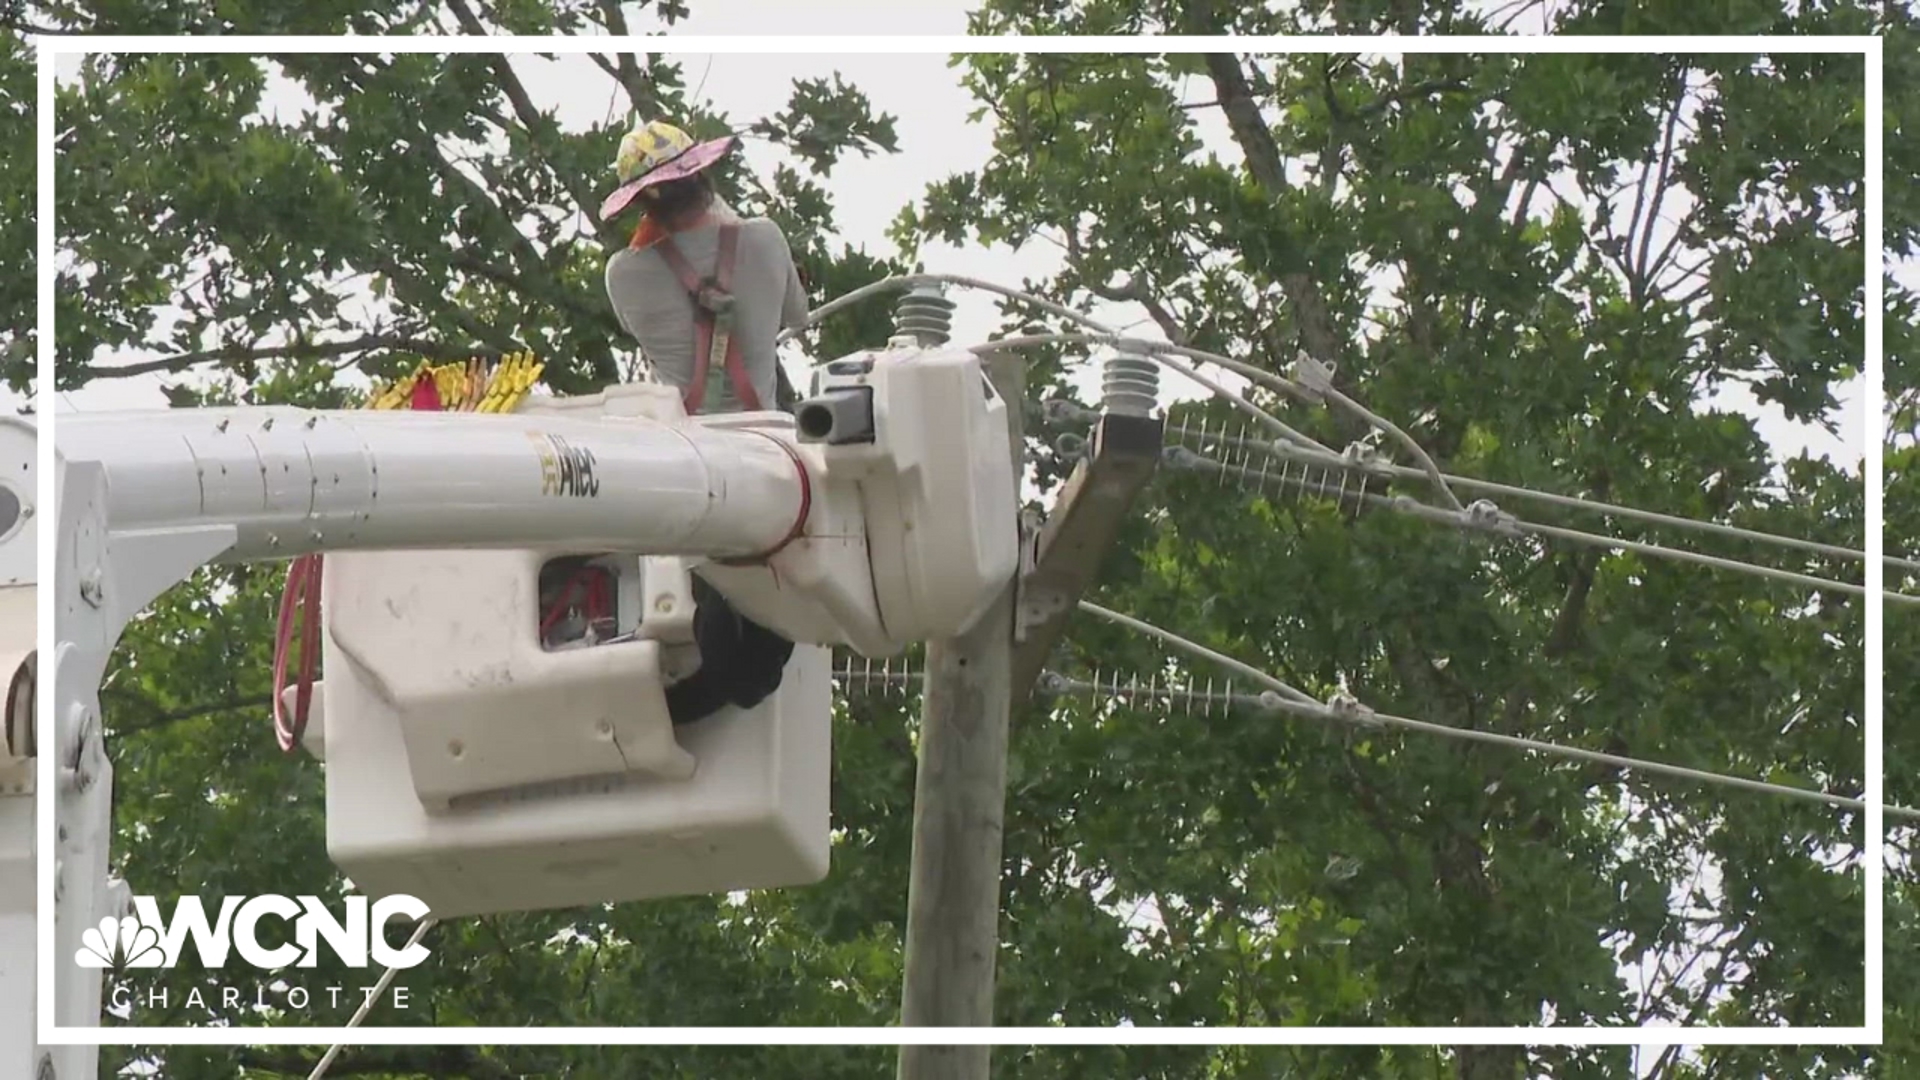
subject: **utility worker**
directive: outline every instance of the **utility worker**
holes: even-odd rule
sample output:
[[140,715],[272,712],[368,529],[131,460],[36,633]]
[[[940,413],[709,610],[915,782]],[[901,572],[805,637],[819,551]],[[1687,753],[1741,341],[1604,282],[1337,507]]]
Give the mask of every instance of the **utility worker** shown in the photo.
[[656,121],[637,126],[622,139],[615,165],[620,185],[602,204],[601,218],[608,222],[637,206],[642,212],[627,248],[613,255],[606,268],[606,288],[621,326],[637,340],[648,363],[657,376],[680,390],[688,414],[778,409],[784,383],[774,344],[781,327],[804,327],[808,301],[787,241],[777,224],[767,218],[742,219],[718,197],[707,171],[739,145],[734,135],[697,143],[678,127]]
[[[792,396],[777,362],[775,343],[780,328],[805,326],[808,301],[784,234],[771,219],[743,220],[719,199],[707,171],[738,146],[734,136],[697,143],[681,129],[656,121],[637,126],[622,139],[615,165],[620,185],[601,205],[601,220],[610,221],[636,206],[643,211],[627,247],[611,256],[606,269],[607,292],[622,327],[637,340],[648,363],[657,376],[680,390],[688,415],[782,408],[781,390]],[[778,689],[793,643],[737,613],[716,590],[696,573],[694,633],[700,656],[700,669],[667,689],[667,707],[675,725],[698,721],[729,705],[750,709]]]

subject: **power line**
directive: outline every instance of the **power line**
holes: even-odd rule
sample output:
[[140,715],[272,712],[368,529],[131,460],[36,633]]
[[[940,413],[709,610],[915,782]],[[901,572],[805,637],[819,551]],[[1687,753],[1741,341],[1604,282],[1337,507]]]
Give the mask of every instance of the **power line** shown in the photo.
[[[1511,524],[1520,531],[1595,546],[1610,546],[1637,553],[1678,561],[1683,561],[1811,587],[1829,589],[1859,596],[1868,596],[1868,590],[1862,586],[1657,544],[1598,535],[1560,527],[1529,522],[1514,517]],[[1920,606],[1920,597],[1882,589],[1883,598],[1892,603]]]
[[1052,343],[1101,343],[1138,352],[1194,380],[1294,441],[1325,451],[1327,447],[1298,432],[1187,366],[1171,362],[1167,354],[1179,355],[1217,365],[1302,402],[1316,404],[1330,402],[1398,441],[1414,458],[1445,501],[1458,510],[1461,506],[1435,462],[1419,443],[1403,429],[1332,386],[1333,369],[1302,350],[1295,363],[1298,379],[1284,378],[1245,361],[1169,342],[1124,337],[1091,316],[1030,293],[969,276],[944,274],[915,274],[888,277],[851,291],[811,311],[804,327],[782,331],[776,345],[837,311],[874,295],[930,284],[950,284],[992,292],[1027,304],[1090,330],[1095,334],[1042,334],[1000,339],[974,348],[977,353]]
[[1041,334],[999,339],[973,348],[977,354],[1057,343],[1097,343],[1133,349],[1196,382],[1286,438],[1323,450],[1324,446],[1189,366],[1170,360],[1166,353],[1186,356],[1228,368],[1294,397],[1307,397],[1305,389],[1254,366],[1216,354],[1162,342],[1125,337],[1092,317],[1033,294],[982,279],[950,274],[916,274],[887,277],[844,294],[810,311],[805,326],[783,330],[775,340],[778,345],[829,316],[873,295],[931,284],[959,285],[1001,295],[1094,331],[1082,334]]
[[[1398,727],[1444,737],[1491,744],[1643,772],[1864,811],[1864,801],[1817,790],[1767,782],[1491,732],[1455,727],[1377,712],[1342,693],[1327,703],[1316,702],[1303,692],[1257,668],[1217,652],[1170,631],[1083,600],[1078,605],[1081,610],[1151,636],[1192,655],[1220,663],[1267,687],[1270,693],[1259,695],[1259,704],[1269,710],[1366,727]],[[1920,810],[1888,804],[1881,807],[1888,816],[1920,822]]]
[[[1526,521],[1504,511],[1484,500],[1458,512],[1422,503],[1405,496],[1392,497],[1361,491],[1350,494],[1359,502],[1466,531],[1510,537],[1531,534],[1749,574],[1815,589],[1864,596],[1868,593],[1864,586],[1656,544],[1602,535]],[[1170,446],[1164,460],[1169,467],[1215,470],[1260,484],[1271,482],[1307,486],[1304,476],[1275,475],[1225,463],[1183,446]],[[1920,596],[1883,590],[1884,599],[1896,604],[1920,605]]]
[[983,355],[993,352],[1052,344],[1097,344],[1137,351],[1157,363],[1191,379],[1282,437],[1327,453],[1333,452],[1319,442],[1287,425],[1277,417],[1202,374],[1194,367],[1174,360],[1166,354],[1189,355],[1212,363],[1224,358],[1203,351],[1109,333],[1049,333],[998,339],[974,346],[971,351]]
[[1126,337],[1111,333],[1049,333],[998,339],[972,347],[978,353],[1059,343],[1100,344],[1137,352],[1200,383],[1278,432],[1284,439],[1332,456],[1335,452],[1312,438],[1292,430],[1270,414],[1258,409],[1182,364],[1173,363],[1164,353],[1186,356],[1245,374],[1257,382],[1307,402],[1331,401],[1399,442],[1421,465],[1412,471],[1431,481],[1444,500],[1456,508],[1463,508],[1448,485],[1448,479],[1418,441],[1397,425],[1369,409],[1330,385],[1330,370],[1303,352],[1298,362],[1317,374],[1301,381],[1287,380],[1223,355],[1164,342]]
[[[1258,695],[1236,693],[1231,679],[1218,687],[1212,679],[1181,684],[1160,673],[1139,674],[1097,670],[1087,679],[1048,670],[1041,671],[1034,687],[1041,696],[1055,697],[1078,694],[1133,703],[1151,702],[1190,715],[1211,716],[1216,710],[1225,712],[1241,708],[1260,708]],[[876,663],[870,657],[855,656],[836,659],[832,677],[845,693],[876,696],[903,695],[924,682],[925,670],[915,671],[909,661],[889,658]]]
[[777,337],[776,342],[781,344],[827,317],[870,297],[889,292],[902,291],[929,284],[950,284],[994,293],[1023,303],[1076,324],[1090,327],[1103,333],[1113,333],[1112,329],[1083,313],[1033,294],[982,279],[950,274],[910,274],[883,278],[845,293],[810,311],[802,327],[783,329]]
[[1150,623],[1083,600],[1079,604],[1080,609],[1143,634],[1156,638],[1170,645],[1237,672],[1255,682],[1265,686],[1282,697],[1303,705],[1319,707],[1320,703],[1305,692],[1257,668]]
[[[374,987],[346,1024],[347,1029],[358,1027],[371,1010],[374,1001],[384,994],[398,970],[397,965],[388,965]],[[308,1076],[308,1080],[321,1080],[344,1048],[345,1043],[336,1043],[321,1057]],[[434,917],[427,917],[417,925],[402,952],[414,947],[439,920]]]
[[1386,432],[1412,454],[1424,474],[1434,485],[1444,500],[1456,511],[1464,509],[1436,464],[1416,439],[1398,426],[1369,410],[1340,391],[1332,384],[1333,369],[1304,351],[1298,353],[1294,367],[1298,382],[1316,397],[1328,400],[1356,415],[1376,429]]
[[[777,340],[781,343],[821,320],[860,301],[885,292],[900,291],[931,284],[949,284],[994,293],[1025,304],[1136,348],[1170,352],[1215,364],[1302,401],[1312,401],[1311,392],[1296,383],[1244,361],[1162,341],[1119,337],[1115,329],[1081,312],[1039,296],[990,281],[962,275],[925,273],[887,277],[850,291],[810,311],[804,328],[782,330]],[[1003,339],[992,347],[1015,348],[1061,340],[1058,335],[1042,334]]]
[[[1451,474],[1442,474],[1448,483],[1457,488],[1543,502],[1558,506],[1788,548],[1863,562],[1868,556],[1862,550],[1714,522],[1658,512],[1598,500]],[[1414,479],[1425,476],[1423,470],[1380,460],[1356,461],[1345,456],[1249,437],[1244,430],[1234,435],[1170,424],[1165,431],[1176,436],[1196,436],[1255,452],[1312,461],[1318,464],[1385,476]],[[1077,419],[1097,419],[1099,412],[1067,401],[1049,403]],[[1920,560],[1888,555],[1882,557],[1885,564],[1920,571]]]
[[[973,347],[979,353],[1047,344],[1102,344],[1141,352],[1197,382],[1298,445],[1339,458],[1333,451],[1184,365],[1170,363],[1164,354],[1181,355],[1223,367],[1300,401],[1329,400],[1394,438],[1421,463],[1418,468],[1371,461],[1363,467],[1369,471],[1428,479],[1455,510],[1464,510],[1451,488],[1456,487],[1530,499],[1644,521],[1779,545],[1840,557],[1865,560],[1861,551],[1758,531],[1444,473],[1411,435],[1330,385],[1332,370],[1303,352],[1295,368],[1308,374],[1299,381],[1284,378],[1241,360],[1166,342],[1126,337],[1086,315],[1033,294],[980,279],[951,274],[914,274],[885,278],[840,296],[809,313],[807,326],[872,295],[930,284],[952,284],[991,292],[1025,303],[1096,332],[1085,334],[1039,334],[1005,338]],[[1883,555],[1887,564],[1920,571],[1920,560]],[[1298,447],[1262,446],[1269,453],[1301,452]],[[800,330],[783,330],[778,340],[784,342]],[[1340,458],[1343,468],[1353,465]]]
[[[1210,680],[1204,687],[1163,682],[1158,675],[1146,677],[1095,674],[1090,680],[1049,671],[1042,674],[1038,689],[1050,695],[1079,694],[1131,704],[1151,703],[1212,716],[1215,709],[1267,713],[1291,711],[1318,719],[1337,718],[1360,724],[1374,721],[1465,738],[1506,743],[1511,737],[1484,738],[1488,733],[1377,714],[1357,709],[1351,718],[1327,716],[1328,707],[1307,697],[1288,710],[1278,699],[1279,690],[1264,694],[1236,693],[1231,682],[1217,690]],[[1786,785],[1779,785],[1596,752],[1520,739],[1525,749],[1692,779],[1711,778],[1712,783],[1810,800],[1854,810],[1865,810],[1863,801]],[[833,677],[849,692],[874,693],[876,688],[902,692],[922,681],[924,675],[907,665],[861,658],[860,662],[837,665]],[[1228,657],[1206,650],[1206,659],[1224,658],[1226,665],[1263,685],[1285,684]],[[1129,627],[1169,641],[1162,629],[1121,614],[1108,612]],[[1920,810],[1884,803],[1882,811],[1896,818],[1920,821]]]
[[[1355,464],[1185,365],[1170,361],[1169,353],[1217,364],[1285,394],[1309,402],[1330,401],[1398,441],[1419,463],[1418,470],[1372,462],[1369,467],[1399,475],[1413,473],[1430,480],[1451,509],[1359,491],[1358,499],[1469,530],[1508,535],[1529,533],[1731,570],[1815,588],[1866,596],[1865,587],[1686,550],[1524,521],[1484,500],[1464,508],[1449,485],[1464,479],[1446,475],[1411,435],[1332,386],[1332,369],[1303,351],[1296,360],[1297,380],[1281,378],[1245,362],[1166,342],[1127,338],[1082,313],[1024,291],[961,275],[919,274],[887,278],[848,293],[809,313],[807,326],[874,294],[936,283],[977,288],[1021,301],[1096,332],[1089,334],[1041,334],[1007,338],[974,347],[980,353],[1052,343],[1097,343],[1139,352],[1201,384],[1292,442],[1265,448],[1278,455],[1325,455],[1345,473]],[[1864,810],[1863,802],[1825,793],[1506,736],[1375,713],[1342,694],[1325,705],[1265,673],[1164,630],[1082,600],[1080,607],[1242,672],[1272,690],[1274,707],[1299,714],[1369,724],[1385,724],[1707,782]],[[1612,512],[1625,516],[1820,551],[1831,547],[1769,534],[1479,481],[1480,489]],[[1189,463],[1205,463],[1219,469],[1248,472],[1178,446]],[[1886,591],[1887,600],[1920,605],[1920,598]],[[1920,820],[1920,811],[1888,806],[1887,813]],[[1824,552],[1855,555],[1844,548]],[[788,330],[778,340],[785,341],[797,331]],[[1894,562],[1920,568],[1919,563]]]

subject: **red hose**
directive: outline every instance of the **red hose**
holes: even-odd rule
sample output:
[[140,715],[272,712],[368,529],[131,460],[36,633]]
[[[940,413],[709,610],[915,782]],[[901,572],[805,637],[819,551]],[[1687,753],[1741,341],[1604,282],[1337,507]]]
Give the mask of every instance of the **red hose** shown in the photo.
[[[320,611],[320,589],[323,572],[323,557],[315,554],[298,557],[290,564],[278,614],[272,672],[272,714],[279,745],[284,752],[293,753],[298,747],[308,724],[319,657]],[[296,614],[300,620],[300,652],[293,714],[288,717],[284,704],[284,695],[292,649],[292,638]]]
[[586,567],[576,571],[570,576],[543,618],[539,627],[539,633],[542,639],[563,617],[578,593],[589,621],[595,618],[594,611],[597,603],[605,594],[595,587],[604,584],[595,577],[605,572],[596,567]]

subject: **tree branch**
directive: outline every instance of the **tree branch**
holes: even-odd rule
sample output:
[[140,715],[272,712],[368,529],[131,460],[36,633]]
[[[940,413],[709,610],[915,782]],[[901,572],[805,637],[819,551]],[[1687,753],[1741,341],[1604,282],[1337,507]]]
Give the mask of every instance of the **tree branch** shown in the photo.
[[[531,137],[530,142],[536,149],[549,143],[560,134],[551,117],[537,107],[504,54],[486,54],[489,67],[512,107],[514,114]],[[618,243],[618,237],[598,219],[598,202],[580,176],[570,171],[555,169],[554,173],[603,243]],[[447,0],[462,28],[470,34],[483,34],[486,30],[464,0]]]
[[1431,79],[1398,88],[1369,103],[1358,110],[1357,116],[1363,119],[1376,115],[1394,105],[1416,98],[1451,92],[1464,92],[1471,89],[1471,84],[1464,80],[1456,79]]
[[390,256],[381,256],[375,265],[393,284],[397,294],[423,312],[439,311],[458,324],[461,329],[477,341],[484,342],[502,354],[519,349],[519,343],[509,334],[483,323],[456,303],[450,302],[428,282]]
[[[423,129],[417,148],[445,184],[462,192],[468,204],[484,211],[494,220],[499,236],[512,249],[516,262],[528,273],[542,276],[541,288],[524,290],[534,298],[544,299],[561,307],[577,307],[577,303],[568,287],[555,276],[542,255],[491,193],[455,165],[431,134]],[[491,61],[496,78],[511,100],[517,95],[533,117],[527,133],[538,144],[545,129],[542,119],[502,56]],[[618,381],[619,372],[608,342],[600,339],[587,358],[597,379],[608,382]],[[450,0],[465,29],[482,25],[462,0]],[[600,233],[595,207],[584,207],[597,237]],[[583,197],[576,181],[560,180],[577,200]],[[504,128],[512,127],[504,118],[486,109],[486,115]],[[487,338],[500,348],[512,348],[509,341]],[[461,318],[466,314],[455,307],[454,317]],[[463,323],[473,333],[470,320]],[[548,161],[549,171],[559,175]]]
[[[1666,193],[1675,156],[1674,144],[1681,112],[1686,96],[1686,70],[1683,66],[1676,76],[1676,85],[1669,109],[1659,157],[1659,168],[1646,220],[1641,223],[1641,235],[1639,239],[1638,271],[1647,294],[1651,296],[1654,286],[1650,252],[1654,228],[1658,221],[1658,215]],[[1647,169],[1652,170],[1653,164],[1650,160]]]
[[[547,290],[538,287],[523,276],[497,264],[481,258],[470,249],[462,248],[449,257],[449,265],[529,296],[538,296]],[[583,300],[575,293],[556,281],[552,285],[552,301],[574,315],[597,325],[611,336],[624,333],[610,308],[593,306]]]
[[1147,288],[1138,274],[1130,276],[1125,285],[1117,287],[1098,283],[1087,269],[1077,230],[1070,223],[1065,230],[1066,261],[1088,291],[1101,298],[1114,302],[1140,304],[1171,343],[1182,346],[1190,344],[1190,337],[1172,311]]
[[[1275,198],[1289,190],[1282,154],[1258,106],[1238,57],[1232,54],[1206,54],[1205,63],[1232,132],[1257,183]],[[1280,284],[1294,310],[1302,344],[1311,355],[1325,364],[1337,364],[1343,351],[1318,285],[1305,271],[1279,274]]]
[[[616,53],[613,66],[602,62],[600,57],[594,56],[595,61],[625,89],[628,95],[630,109],[637,111],[656,109],[659,103],[659,94],[651,78],[641,69],[633,53]],[[615,37],[627,37],[630,33],[622,9],[620,0],[598,0],[606,28]]]
[[[169,711],[154,711],[140,717],[136,723],[111,725],[114,734],[122,737],[151,731],[174,724],[226,713],[271,707],[272,695],[255,695],[199,704],[182,709]],[[111,708],[110,696],[107,705]]]
[[179,373],[200,364],[214,362],[225,364],[266,359],[314,359],[338,357],[384,349],[417,353],[434,359],[447,359],[458,355],[458,351],[441,342],[401,335],[370,333],[350,340],[331,342],[300,341],[274,346],[225,346],[215,349],[188,352],[122,365],[85,365],[82,369],[88,379],[123,378],[155,373]]
[[614,63],[605,57],[598,54],[588,53],[586,57],[617,83],[621,82],[619,72]]
[[[1567,588],[1543,646],[1542,655],[1544,660],[1551,662],[1562,658],[1578,645],[1600,552],[1590,551],[1572,556],[1572,579]],[[1508,699],[1503,712],[1500,731],[1511,733],[1518,730],[1522,715],[1535,699],[1533,689],[1523,681]]]
[[1574,556],[1573,581],[1569,586],[1542,652],[1547,659],[1558,659],[1570,652],[1578,642],[1581,628],[1600,556],[1597,550]]

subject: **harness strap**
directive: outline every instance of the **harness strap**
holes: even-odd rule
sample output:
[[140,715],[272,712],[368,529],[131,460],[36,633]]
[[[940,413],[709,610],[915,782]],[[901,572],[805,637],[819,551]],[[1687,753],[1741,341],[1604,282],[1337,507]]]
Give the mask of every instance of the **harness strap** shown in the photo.
[[715,364],[720,364],[743,408],[755,412],[762,408],[745,366],[743,352],[734,331],[734,300],[732,289],[738,246],[739,226],[730,221],[720,226],[715,273],[710,279],[699,276],[670,236],[662,236],[654,246],[694,303],[696,320],[695,367],[682,403],[689,414],[697,413],[704,401],[710,375]]

